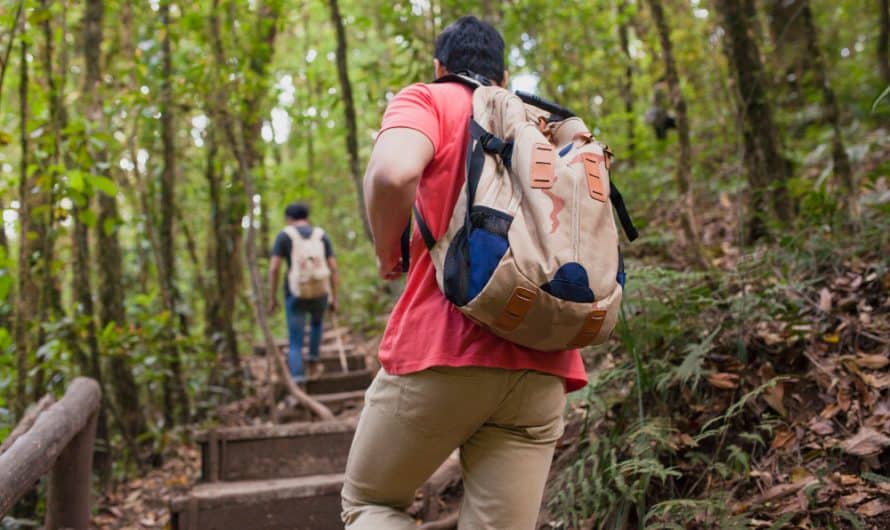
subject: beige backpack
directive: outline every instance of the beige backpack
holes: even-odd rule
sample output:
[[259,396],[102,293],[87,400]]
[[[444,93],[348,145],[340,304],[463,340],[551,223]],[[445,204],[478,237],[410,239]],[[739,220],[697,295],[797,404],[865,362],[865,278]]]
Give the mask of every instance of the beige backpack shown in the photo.
[[419,203],[414,206],[415,222],[434,262],[438,284],[448,299],[468,317],[507,340],[536,350],[551,351],[602,343],[610,336],[618,318],[624,282],[623,263],[613,211],[613,203],[630,241],[637,235],[619,194],[610,181],[611,151],[593,138],[583,121],[566,109],[532,95],[484,85],[467,76],[449,76],[437,82],[460,82],[474,87],[465,183],[445,234],[435,239],[426,225]]
[[331,274],[327,261],[324,242],[324,231],[320,228],[314,227],[309,238],[304,238],[295,227],[289,225],[283,230],[290,238],[292,243],[291,256],[291,265],[288,274],[289,289],[294,297],[305,298],[318,298],[329,294],[329,282]]

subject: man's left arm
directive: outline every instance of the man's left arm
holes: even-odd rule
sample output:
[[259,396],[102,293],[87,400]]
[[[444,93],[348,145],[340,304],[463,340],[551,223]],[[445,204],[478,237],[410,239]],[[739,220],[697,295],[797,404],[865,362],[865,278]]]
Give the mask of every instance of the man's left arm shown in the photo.
[[330,292],[331,294],[329,304],[332,311],[335,312],[338,310],[338,300],[339,278],[336,258],[332,255],[327,258],[328,266],[330,270]]

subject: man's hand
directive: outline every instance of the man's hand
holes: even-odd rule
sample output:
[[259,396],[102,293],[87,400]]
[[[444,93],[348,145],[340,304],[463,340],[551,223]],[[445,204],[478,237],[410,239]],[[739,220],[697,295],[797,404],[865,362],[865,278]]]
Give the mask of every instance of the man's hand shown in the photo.
[[337,312],[339,307],[337,298],[336,297],[332,297],[329,302],[329,308],[332,313],[336,313]]
[[400,278],[403,274],[402,258],[398,257],[385,263],[378,259],[378,270],[379,274],[382,279],[391,281]]
[[270,299],[269,303],[268,304],[268,314],[273,314],[277,311],[278,307],[278,303],[277,298],[273,295]]

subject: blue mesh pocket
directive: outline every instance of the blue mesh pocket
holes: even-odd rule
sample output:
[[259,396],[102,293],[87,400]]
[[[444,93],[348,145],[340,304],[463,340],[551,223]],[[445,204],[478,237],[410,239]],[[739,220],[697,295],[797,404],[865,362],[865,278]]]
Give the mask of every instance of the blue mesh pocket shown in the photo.
[[497,266],[509,247],[508,241],[504,237],[481,228],[476,228],[471,233],[469,240],[469,256],[470,262],[468,290],[467,294],[468,300],[474,299],[489,281]]

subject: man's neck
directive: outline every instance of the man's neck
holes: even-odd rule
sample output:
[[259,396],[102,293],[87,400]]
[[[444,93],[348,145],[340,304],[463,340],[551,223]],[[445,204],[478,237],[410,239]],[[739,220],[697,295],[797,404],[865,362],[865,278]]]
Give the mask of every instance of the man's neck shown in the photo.
[[308,226],[310,225],[309,221],[305,219],[297,220],[288,219],[287,222],[288,225],[293,226],[299,227],[300,226]]

